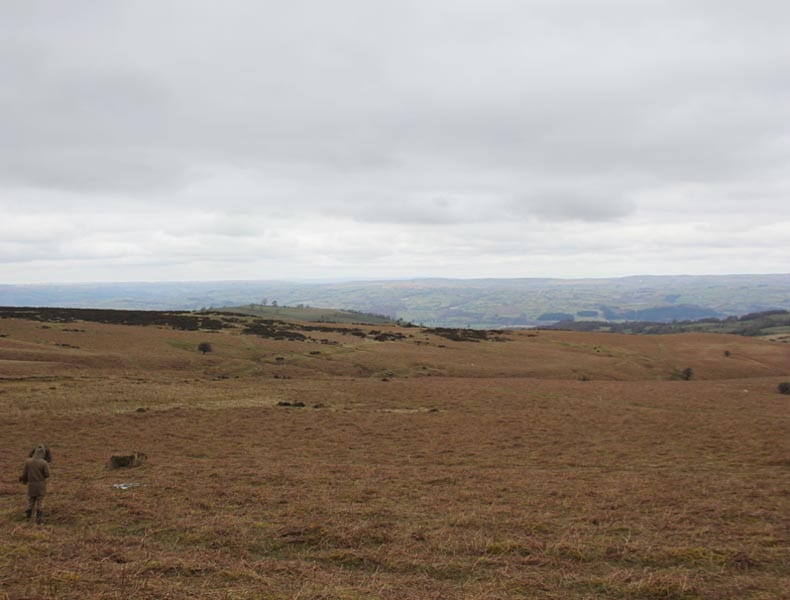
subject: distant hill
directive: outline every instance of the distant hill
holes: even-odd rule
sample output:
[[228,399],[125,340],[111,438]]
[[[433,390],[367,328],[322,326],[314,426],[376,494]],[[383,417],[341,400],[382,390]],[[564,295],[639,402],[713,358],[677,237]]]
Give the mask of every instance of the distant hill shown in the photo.
[[271,307],[276,302],[279,308],[303,306],[353,311],[435,327],[477,328],[481,329],[544,326],[560,320],[617,322],[646,321],[668,323],[687,320],[718,319],[771,310],[790,310],[790,274],[772,275],[670,276],[643,276],[603,279],[427,279],[317,283],[270,281],[185,282],[86,284],[0,285],[0,306],[45,306],[163,310],[198,310],[207,308],[234,307],[253,304]]
[[790,342],[790,311],[782,310],[774,310],[757,313],[752,313],[738,317],[728,317],[723,319],[707,318],[696,320],[677,321],[668,323],[645,321],[610,322],[600,321],[560,321],[545,328],[573,331],[644,334],[697,333],[723,333],[757,337],[769,337],[776,340]]
[[344,310],[324,308],[318,308],[302,305],[294,307],[288,306],[253,304],[240,306],[222,307],[226,311],[271,319],[277,319],[329,323],[364,324],[374,325],[395,324],[396,321],[386,316],[351,310]]

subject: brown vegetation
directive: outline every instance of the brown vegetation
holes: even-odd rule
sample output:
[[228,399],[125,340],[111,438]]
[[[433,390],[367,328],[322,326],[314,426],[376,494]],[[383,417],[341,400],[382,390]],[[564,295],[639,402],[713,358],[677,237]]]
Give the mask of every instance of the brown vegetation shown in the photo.
[[111,456],[108,465],[110,469],[130,468],[142,466],[146,460],[148,456],[144,453],[136,451],[128,454],[119,454]]
[[[197,348],[209,331],[77,321],[39,321],[0,318],[0,536],[0,598],[415,599],[763,599],[786,598],[790,580],[790,413],[786,397],[775,392],[790,370],[790,346],[749,338],[695,334],[655,337],[549,331],[487,335],[473,344],[427,330],[353,326],[322,329],[318,339],[305,323],[275,328],[304,333],[304,337],[243,335],[254,320],[225,321],[210,337],[213,351],[203,356]],[[31,446],[47,443],[55,454],[44,526],[24,522],[24,488],[15,480]],[[147,454],[145,463],[132,470],[107,470],[107,458],[132,448]],[[693,380],[676,378],[684,368],[693,368]]]

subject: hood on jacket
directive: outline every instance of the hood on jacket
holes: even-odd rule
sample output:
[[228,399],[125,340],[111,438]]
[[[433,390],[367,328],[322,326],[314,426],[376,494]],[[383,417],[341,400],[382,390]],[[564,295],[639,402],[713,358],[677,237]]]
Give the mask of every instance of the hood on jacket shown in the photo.
[[51,453],[48,447],[42,444],[39,444],[32,450],[30,456],[34,458],[44,459],[48,462],[51,462]]

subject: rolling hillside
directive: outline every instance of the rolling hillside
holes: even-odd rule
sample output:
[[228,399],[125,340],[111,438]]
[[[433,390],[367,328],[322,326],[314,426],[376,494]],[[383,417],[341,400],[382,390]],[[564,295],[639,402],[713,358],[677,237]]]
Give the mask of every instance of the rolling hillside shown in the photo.
[[[194,313],[68,309],[0,309],[1,356],[4,373],[21,377],[27,369],[36,371],[43,360],[52,373],[106,364],[113,369],[123,365],[161,370],[164,364],[176,369],[203,366],[211,377],[251,376],[258,377],[320,377],[324,376],[405,377],[445,376],[458,377],[512,377],[620,380],[672,380],[686,367],[692,367],[699,379],[720,379],[766,376],[790,366],[790,344],[776,344],[732,335],[698,334],[665,335],[661,337],[540,330],[495,331],[388,325],[344,324],[280,320],[220,312]],[[204,355],[197,350],[200,342],[208,341],[214,350]]]
[[[0,590],[8,598],[111,599],[370,599],[387,600],[483,599],[754,600],[783,597],[787,589],[787,491],[790,487],[790,397],[777,392],[779,383],[790,380],[790,344],[707,332],[649,336],[561,331],[502,331],[292,321],[239,314],[6,308],[0,317],[0,470],[8,475],[0,481]],[[46,443],[54,455],[43,526],[24,521],[25,489],[15,479],[32,445]],[[137,452],[147,456],[139,467],[110,469],[111,457]]]

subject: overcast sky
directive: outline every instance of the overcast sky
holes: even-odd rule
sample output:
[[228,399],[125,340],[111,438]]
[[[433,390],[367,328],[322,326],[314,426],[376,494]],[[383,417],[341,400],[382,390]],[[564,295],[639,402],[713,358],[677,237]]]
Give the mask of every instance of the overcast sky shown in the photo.
[[790,3],[785,0],[193,0],[0,0],[0,283],[99,281],[447,277],[593,277],[647,274],[790,273]]

